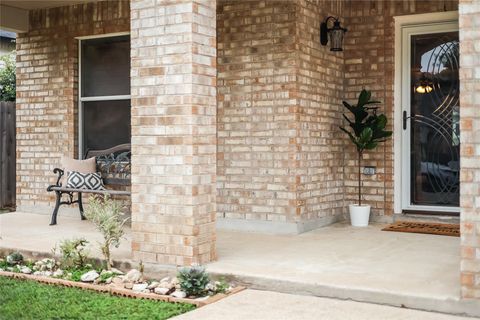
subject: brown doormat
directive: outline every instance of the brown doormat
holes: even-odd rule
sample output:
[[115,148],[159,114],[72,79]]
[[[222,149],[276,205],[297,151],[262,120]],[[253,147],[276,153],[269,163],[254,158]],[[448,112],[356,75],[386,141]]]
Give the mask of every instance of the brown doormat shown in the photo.
[[398,221],[382,229],[382,231],[388,231],[401,232],[412,233],[431,234],[449,236],[453,236],[460,237],[460,226],[457,224],[426,223],[413,222],[403,221]]

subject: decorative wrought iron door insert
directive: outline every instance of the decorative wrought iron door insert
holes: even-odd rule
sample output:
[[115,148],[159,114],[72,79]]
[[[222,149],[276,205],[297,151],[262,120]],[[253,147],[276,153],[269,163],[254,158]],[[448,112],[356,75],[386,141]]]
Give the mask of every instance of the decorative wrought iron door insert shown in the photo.
[[410,153],[411,205],[418,205],[459,207],[459,154],[460,150],[459,129],[459,45],[458,32],[424,34],[411,36],[411,87],[410,116],[403,112],[403,127],[407,130],[407,121],[411,121],[410,130],[411,144]]

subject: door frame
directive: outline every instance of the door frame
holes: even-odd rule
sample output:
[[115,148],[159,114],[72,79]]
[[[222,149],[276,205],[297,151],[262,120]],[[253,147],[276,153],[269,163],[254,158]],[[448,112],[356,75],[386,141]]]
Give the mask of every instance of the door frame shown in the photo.
[[413,207],[407,203],[404,194],[407,190],[410,184],[410,177],[405,177],[403,168],[405,164],[404,158],[410,154],[404,155],[403,151],[402,144],[405,139],[402,126],[402,121],[403,101],[409,101],[402,94],[402,87],[404,78],[403,64],[402,64],[405,54],[411,55],[402,47],[403,41],[403,28],[419,25],[438,25],[455,22],[458,24],[458,11],[443,12],[422,14],[399,16],[394,17],[395,27],[395,42],[394,47],[395,51],[394,80],[394,131],[393,135],[394,143],[394,214],[402,214],[402,211],[410,209],[425,211],[460,213],[460,208],[425,206],[417,206]]

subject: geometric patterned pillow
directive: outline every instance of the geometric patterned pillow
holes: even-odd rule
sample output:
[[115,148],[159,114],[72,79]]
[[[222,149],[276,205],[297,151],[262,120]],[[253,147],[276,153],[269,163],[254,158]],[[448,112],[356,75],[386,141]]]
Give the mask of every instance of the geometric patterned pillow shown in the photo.
[[68,173],[66,187],[75,189],[94,190],[105,190],[103,183],[102,176],[98,173],[82,173],[74,171]]

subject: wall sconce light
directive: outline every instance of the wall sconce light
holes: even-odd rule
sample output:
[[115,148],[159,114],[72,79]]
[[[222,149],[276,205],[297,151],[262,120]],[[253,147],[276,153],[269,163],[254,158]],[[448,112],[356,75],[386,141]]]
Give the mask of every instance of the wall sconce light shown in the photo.
[[432,81],[428,78],[426,77],[425,73],[422,73],[422,75],[418,81],[417,85],[415,87],[415,92],[422,94],[429,93],[433,91],[433,85]]
[[[343,51],[342,45],[345,32],[347,32],[347,29],[341,27],[339,19],[332,16],[328,16],[325,20],[320,27],[320,41],[322,45],[326,46],[329,40],[330,42],[330,51]],[[329,20],[333,20],[333,27],[329,28],[328,25]]]

